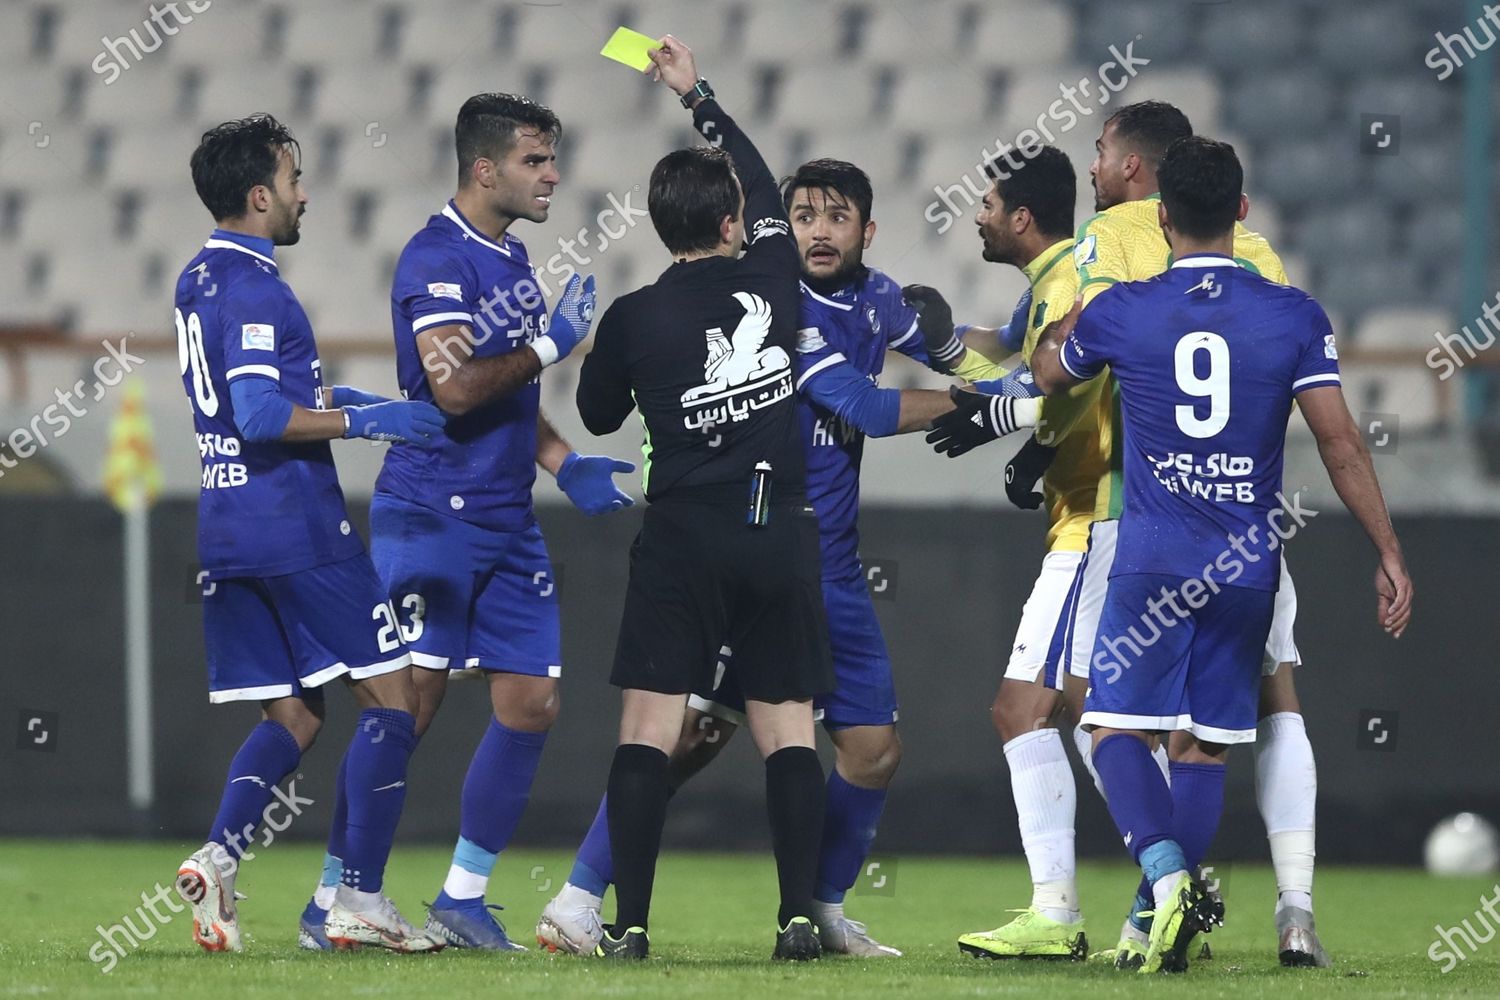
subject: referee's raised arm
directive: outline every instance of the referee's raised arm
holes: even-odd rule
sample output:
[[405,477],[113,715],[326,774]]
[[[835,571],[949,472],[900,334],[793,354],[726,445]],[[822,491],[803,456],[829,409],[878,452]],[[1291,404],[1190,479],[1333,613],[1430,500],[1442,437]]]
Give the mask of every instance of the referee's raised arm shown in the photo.
[[706,80],[699,77],[691,51],[672,35],[663,37],[662,47],[648,53],[653,63],[652,77],[659,79],[682,98],[684,105],[692,109],[695,127],[704,138],[728,152],[741,183],[745,201],[743,211],[746,259],[772,264],[791,275],[800,277],[800,265],[789,222],[774,176],[757,149],[729,114],[720,106]]

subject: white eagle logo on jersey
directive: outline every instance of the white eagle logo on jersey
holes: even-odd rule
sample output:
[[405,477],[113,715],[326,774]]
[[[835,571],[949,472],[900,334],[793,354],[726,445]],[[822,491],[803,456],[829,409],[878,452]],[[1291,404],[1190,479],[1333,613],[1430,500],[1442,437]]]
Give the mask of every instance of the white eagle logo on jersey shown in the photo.
[[713,396],[745,385],[760,376],[788,369],[791,365],[784,349],[774,346],[761,350],[770,330],[771,308],[763,298],[752,293],[738,292],[733,296],[746,311],[730,337],[726,338],[720,327],[707,330],[707,353],[705,363],[705,383],[682,393],[682,403],[687,404],[706,396]]

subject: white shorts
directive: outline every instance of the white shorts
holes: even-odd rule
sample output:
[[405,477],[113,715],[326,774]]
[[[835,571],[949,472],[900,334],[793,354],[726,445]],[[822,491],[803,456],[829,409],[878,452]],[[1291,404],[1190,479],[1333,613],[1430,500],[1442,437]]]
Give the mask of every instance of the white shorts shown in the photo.
[[[1110,571],[1113,562],[1118,528],[1118,520],[1102,520],[1091,523],[1084,573],[1085,578],[1072,615],[1071,668],[1076,675],[1087,678],[1089,661],[1101,614]],[[1272,676],[1282,662],[1300,666],[1301,660],[1293,635],[1297,608],[1296,590],[1282,554],[1280,579],[1271,626],[1263,657],[1262,676]]]
[[1087,682],[1092,651],[1114,553],[1115,522],[1095,522],[1109,526],[1101,533],[1091,532],[1089,552],[1050,552],[1044,557],[1041,572],[1024,607],[1004,678],[1031,683],[1038,680],[1054,689],[1062,689],[1064,675],[1060,667],[1066,664],[1067,672]]
[[1283,556],[1281,563],[1280,583],[1275,603],[1273,617],[1263,660],[1262,675],[1269,676],[1275,673],[1280,664],[1285,663],[1300,667],[1301,661],[1294,637],[1294,627],[1297,609],[1297,601],[1295,587]]

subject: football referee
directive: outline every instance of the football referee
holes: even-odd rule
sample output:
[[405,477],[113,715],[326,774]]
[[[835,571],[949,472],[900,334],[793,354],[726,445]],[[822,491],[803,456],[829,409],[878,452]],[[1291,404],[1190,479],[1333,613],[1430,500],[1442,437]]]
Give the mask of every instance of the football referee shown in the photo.
[[594,347],[582,367],[577,399],[583,422],[593,434],[611,433],[638,405],[646,429],[644,493],[650,504],[631,550],[629,582],[611,680],[623,690],[622,722],[608,783],[608,819],[616,876],[617,916],[595,953],[608,957],[646,958],[648,913],[668,796],[668,758],[680,735],[688,692],[710,687],[718,648],[731,646],[754,740],[765,758],[768,808],[781,892],[775,959],[813,959],[821,950],[810,916],[823,814],[823,772],[815,750],[811,699],[834,686],[821,593],[817,523],[807,500],[792,373],[799,308],[799,257],[774,180],[758,151],[715,101],[688,48],[670,35],[651,54],[653,74],[678,94],[711,145],[673,151],[658,162],[650,178],[648,205],[653,225],[675,262],[653,284],[615,300],[600,322]]

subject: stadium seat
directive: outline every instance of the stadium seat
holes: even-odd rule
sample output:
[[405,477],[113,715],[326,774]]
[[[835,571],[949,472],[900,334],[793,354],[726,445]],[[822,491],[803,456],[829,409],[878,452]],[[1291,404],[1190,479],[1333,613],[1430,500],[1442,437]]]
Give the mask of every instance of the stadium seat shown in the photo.
[[1334,94],[1324,78],[1315,69],[1297,70],[1289,69],[1261,75],[1252,70],[1238,79],[1238,85],[1227,88],[1226,121],[1253,138],[1277,139],[1320,135],[1326,131],[1335,112]]
[[953,130],[972,132],[992,119],[999,85],[993,74],[982,67],[946,67],[907,72],[900,75],[897,81],[887,127],[930,130],[938,132]]
[[405,121],[380,122],[371,130],[368,123],[364,127],[345,129],[339,149],[338,185],[377,190],[403,188],[439,193],[450,186],[456,173],[450,171],[450,164],[455,164],[451,129],[439,127],[424,119],[409,119]]
[[[1051,66],[1064,60],[1073,48],[1075,27],[1073,13],[1066,4],[1044,0],[1026,0],[1021,3],[989,4],[980,6],[980,17],[972,38],[972,46],[964,50],[970,60],[977,65],[1007,70],[1018,66],[1036,67]],[[1106,44],[1099,50],[1096,65],[1110,58]],[[1113,40],[1122,48],[1133,39],[1132,33]],[[949,61],[943,51],[935,53],[940,63]],[[946,21],[938,21],[939,25],[946,27]],[[1092,59],[1093,53],[1084,56]]]
[[[654,37],[673,34],[697,52],[722,53],[725,59],[736,62],[777,56],[780,46],[763,53],[748,53],[742,38],[730,36],[731,27],[741,22],[740,11],[722,3],[704,3],[697,0],[654,0],[638,4],[631,19],[619,22]],[[615,26],[601,24],[597,39],[590,36],[595,52],[603,46]]]
[[869,121],[873,112],[877,80],[875,71],[858,64],[814,64],[805,66],[784,65],[779,76],[773,117],[781,128],[848,128],[862,125]]
[[798,155],[774,162],[767,160],[777,177],[789,173],[805,159],[829,157],[853,162],[869,175],[874,189],[876,204],[880,203],[882,192],[889,193],[900,186],[908,136],[898,131],[894,126],[881,132],[881,141],[872,143],[868,130],[820,130],[800,136]]
[[109,124],[118,128],[158,128],[166,120],[174,124],[186,109],[186,83],[181,67],[165,62],[153,62],[142,66],[128,76],[123,76],[110,86],[101,86],[91,79],[81,106],[87,121]]
[[875,64],[900,66],[945,65],[972,57],[973,24],[978,20],[974,8],[948,0],[929,2],[882,3],[865,6],[859,26],[859,55],[862,60]]
[[165,188],[175,191],[178,197],[197,203],[197,199],[190,186],[184,188],[182,181],[188,177],[189,158],[201,139],[202,129],[174,122],[169,125],[160,124],[147,128],[143,122],[129,127],[112,127],[107,132],[105,168],[104,177],[110,184]]
[[1294,3],[1260,0],[1253,4],[1226,3],[1204,6],[1194,52],[1205,64],[1220,70],[1245,75],[1261,86],[1277,79],[1282,67],[1290,66],[1303,52],[1306,35],[1304,30],[1305,8]]
[[1151,0],[1110,0],[1110,2],[1088,4],[1081,7],[1078,37],[1073,53],[1076,58],[1096,66],[1112,58],[1109,46],[1116,46],[1123,52],[1128,42],[1137,41],[1136,55],[1165,63],[1187,54],[1193,41],[1193,19],[1189,16],[1164,16],[1161,5]]
[[22,63],[0,67],[0,86],[4,86],[5,102],[0,108],[1,118],[8,130],[26,131],[33,121],[53,132],[76,121],[87,93],[102,85],[91,73],[78,67],[46,63],[38,64]]
[[1320,18],[1312,32],[1315,63],[1329,71],[1355,76],[1420,66],[1424,50],[1431,45],[1432,31],[1408,15],[1408,7],[1402,2],[1371,2],[1357,5],[1319,8]]
[[1388,363],[1354,362],[1341,365],[1343,392],[1351,412],[1361,424],[1368,425],[1373,418],[1370,414],[1394,414],[1399,420],[1398,430],[1402,433],[1418,433],[1429,430],[1452,417],[1444,411],[1437,375],[1416,356],[1408,363]]
[[282,254],[279,262],[283,276],[296,292],[308,315],[319,343],[384,342],[390,331],[390,276],[383,268],[377,255],[365,252],[332,234],[309,231],[297,247]]
[[[554,3],[513,5],[517,15],[513,33],[500,39],[511,57],[570,70],[605,63],[598,53],[620,22],[613,21],[608,6],[587,4]],[[641,12],[648,22],[654,23],[656,16],[650,5]],[[656,35],[668,33],[653,27],[641,27],[642,31]],[[508,14],[501,10],[501,32],[505,31]],[[616,64],[615,68],[623,73],[628,71]]]
[[[1368,166],[1371,193],[1386,202],[1415,206],[1426,206],[1437,197],[1461,201],[1464,182],[1464,166],[1462,160],[1450,147],[1413,142],[1404,144],[1398,156],[1370,156]],[[1493,170],[1493,163],[1487,161],[1485,169],[1488,173]]]
[[487,2],[424,2],[406,4],[398,33],[400,58],[403,63],[444,66],[453,63],[470,63],[500,65],[503,46],[510,42],[514,34],[514,13],[510,22],[502,23],[500,11],[495,4]]
[[1398,349],[1403,348],[1424,351],[1432,346],[1434,333],[1455,331],[1455,325],[1452,314],[1442,307],[1427,307],[1397,306],[1373,311],[1364,318],[1356,332],[1356,342],[1360,348]]
[[530,95],[538,91],[545,74],[543,65],[496,58],[476,62],[471,50],[462,61],[442,61],[435,66],[434,81],[428,94],[425,114],[430,121],[442,124],[451,131],[459,110],[468,98],[483,92],[503,92]]
[[312,114],[318,121],[346,126],[357,125],[362,129],[369,122],[404,121],[416,112],[414,71],[409,67],[398,65],[378,65],[365,61],[346,64],[330,63],[314,64]]
[[1454,256],[1456,248],[1465,246],[1469,234],[1470,224],[1461,206],[1440,193],[1438,197],[1418,202],[1409,215],[1402,244],[1413,260],[1430,261],[1442,261]]
[[730,39],[725,52],[735,54],[741,61],[765,59],[771,54],[791,68],[812,67],[847,58],[852,50],[855,20],[851,15],[852,7],[824,1],[795,4],[748,4],[744,6],[745,19],[738,36]]
[[1392,210],[1388,207],[1375,208],[1365,203],[1352,202],[1328,207],[1314,207],[1297,217],[1296,232],[1298,245],[1315,247],[1337,263],[1359,257],[1378,257],[1398,251],[1398,227]]
[[[1200,134],[1214,135],[1220,130],[1221,102],[1219,83],[1210,71],[1199,69],[1164,69],[1150,69],[1126,87],[1112,105],[1150,99],[1166,101],[1175,105],[1187,115],[1195,131]],[[1106,115],[1112,111],[1110,106],[1101,110]]]
[[25,67],[33,70],[46,59],[46,53],[40,50],[41,21],[45,10],[39,5],[19,3],[11,3],[0,7],[0,68]]
[[225,63],[259,62],[268,56],[270,16],[275,8],[263,2],[242,2],[230,4],[217,3],[198,15],[164,46],[163,54],[170,62],[187,65],[214,65]]
[[[1350,91],[1345,105],[1350,111],[1348,121],[1357,127],[1362,114],[1392,114],[1401,117],[1401,135],[1416,140],[1455,135],[1461,130],[1462,114],[1461,88],[1436,82],[1434,75],[1427,72],[1410,71],[1402,74],[1388,74],[1362,79]],[[1401,153],[1403,157],[1417,142],[1403,143]]]
[[[1363,252],[1358,258],[1321,257],[1309,286],[1320,301],[1330,308],[1343,311],[1357,322],[1370,310],[1386,306],[1416,302],[1433,301],[1430,289],[1426,288],[1404,257],[1375,257]],[[1326,253],[1320,245],[1319,251]]]
[[1241,152],[1252,164],[1257,188],[1273,199],[1285,210],[1311,205],[1337,204],[1361,189],[1366,179],[1367,157],[1361,156],[1348,135],[1295,140],[1285,139],[1272,143],[1259,143],[1255,149]]
[[382,66],[395,50],[396,29],[394,8],[339,0],[322,0],[316,4],[287,4],[283,9],[286,15],[280,30],[278,57],[284,62],[292,64],[313,64],[341,62],[351,66]]
[[601,60],[588,64],[586,71],[554,66],[544,74],[544,81],[536,98],[553,110],[563,122],[565,131],[569,122],[597,121],[639,124],[643,129],[662,112],[671,110],[671,96],[660,83],[651,81],[645,74],[632,74],[624,67]]
[[192,99],[192,121],[211,124],[241,118],[253,112],[265,111],[292,125],[294,130],[303,110],[299,105],[299,74],[286,71],[267,73],[264,65],[255,63],[221,63],[196,66],[197,87]]

